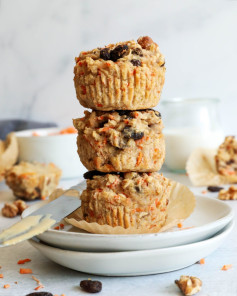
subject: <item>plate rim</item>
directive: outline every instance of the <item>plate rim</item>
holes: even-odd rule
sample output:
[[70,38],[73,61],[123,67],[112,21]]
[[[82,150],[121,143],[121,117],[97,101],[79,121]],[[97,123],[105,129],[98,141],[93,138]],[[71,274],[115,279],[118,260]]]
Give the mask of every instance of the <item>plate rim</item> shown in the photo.
[[[232,220],[222,229],[217,233],[211,237],[200,241],[188,244],[177,246],[162,248],[150,249],[144,250],[122,251],[99,252],[90,252],[71,250],[64,249],[55,247],[47,244],[41,241],[36,237],[31,238],[29,241],[30,243],[40,245],[41,247],[50,249],[54,250],[56,249],[57,251],[62,253],[67,252],[74,254],[74,255],[79,253],[87,256],[91,256],[92,257],[96,255],[101,256],[108,256],[112,255],[114,256],[143,254],[160,252],[161,254],[166,252],[173,251],[190,248],[193,246],[197,247],[198,245],[202,245],[208,243],[212,243],[214,239],[215,240],[219,238],[219,239],[223,236],[230,234],[233,229],[235,224],[235,220]],[[34,241],[37,240],[39,241]]]
[[[44,234],[46,233],[50,234],[51,233],[55,234],[60,235],[60,232],[63,235],[71,236],[78,235],[85,237],[92,237],[92,235],[94,239],[109,238],[119,238],[117,237],[124,238],[128,237],[131,238],[145,237],[147,238],[157,236],[162,236],[166,235],[167,236],[171,235],[175,232],[174,231],[170,231],[154,233],[134,234],[104,234],[86,233],[68,232],[70,231],[60,230],[60,231],[52,229],[48,229]],[[203,231],[202,230],[203,228],[207,229],[211,228],[214,223],[220,223],[224,220],[229,220],[228,224],[233,218],[234,216],[234,211],[232,207],[228,204],[225,202],[212,197],[203,196],[197,194],[194,198],[198,198],[210,200],[215,203],[218,203],[224,205],[229,211],[227,215],[214,221],[207,223],[207,224],[189,229],[182,229],[182,231],[178,232],[180,236],[185,235],[187,235],[195,230]],[[42,206],[47,203],[49,202],[47,201],[41,201],[37,203],[36,203],[30,207],[33,207],[38,206],[41,204]],[[27,216],[23,214],[31,208],[29,207],[23,212],[21,217],[23,218]]]

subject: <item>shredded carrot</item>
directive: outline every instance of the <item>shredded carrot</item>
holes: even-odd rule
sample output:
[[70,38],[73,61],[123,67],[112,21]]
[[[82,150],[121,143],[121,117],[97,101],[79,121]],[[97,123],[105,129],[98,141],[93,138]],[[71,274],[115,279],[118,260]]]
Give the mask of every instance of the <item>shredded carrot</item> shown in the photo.
[[136,212],[143,212],[143,209],[139,208],[136,208]]
[[32,269],[28,268],[21,268],[20,270],[20,274],[32,274]]
[[86,86],[82,85],[81,84],[82,94],[85,95],[86,93]]
[[138,155],[136,165],[139,165],[141,163],[143,155],[141,151],[140,151]]
[[231,268],[232,268],[232,264],[228,264],[226,265],[222,265],[224,266],[220,269],[226,271],[227,270]]
[[53,228],[56,230],[59,230],[60,228],[61,227],[57,226]]
[[41,285],[41,282],[34,276],[32,276],[32,279],[36,281],[38,285]]
[[33,290],[37,290],[36,291],[45,287],[42,285],[40,285],[38,286]]
[[3,274],[0,274],[0,278],[3,278]]
[[10,286],[11,285],[7,284],[3,286],[5,289],[10,288]]
[[41,200],[46,200],[46,196],[41,196]]
[[183,224],[182,223],[178,223],[177,226],[178,228],[182,228],[183,226]]
[[105,127],[101,129],[101,132],[105,132],[109,130],[111,127]]
[[203,265],[204,263],[205,265],[205,259],[203,257],[201,260],[200,258],[199,264]]
[[103,105],[101,104],[97,104],[97,107],[103,107]]
[[33,131],[32,136],[38,136],[40,135],[36,132],[34,132]]
[[136,119],[139,115],[139,113],[135,112],[134,115]]
[[61,223],[60,226],[61,229],[64,229],[64,224]]
[[28,259],[19,260],[17,264],[25,264],[27,262],[31,262],[31,259],[27,258]]
[[63,129],[58,133],[61,134],[72,134],[77,133],[77,130],[73,127],[70,127]]
[[205,194],[208,192],[205,190],[204,190],[200,193]]
[[157,208],[160,204],[160,202],[158,198],[156,198],[155,202]]

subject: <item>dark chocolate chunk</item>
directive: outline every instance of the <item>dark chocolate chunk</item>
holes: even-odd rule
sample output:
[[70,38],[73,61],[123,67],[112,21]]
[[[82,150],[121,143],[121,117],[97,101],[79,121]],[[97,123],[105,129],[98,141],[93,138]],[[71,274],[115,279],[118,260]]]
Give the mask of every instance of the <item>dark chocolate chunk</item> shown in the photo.
[[113,174],[118,175],[122,177],[125,175],[121,172],[103,172],[95,170],[91,171],[89,171],[85,173],[84,173],[83,177],[85,178],[83,179],[88,179],[92,180],[94,176],[104,176],[108,174]]
[[135,66],[141,66],[141,61],[136,59],[132,59],[130,62]]
[[213,192],[218,192],[223,189],[225,189],[223,187],[215,186],[208,186],[207,189],[208,191]]
[[48,292],[35,292],[31,293],[26,295],[27,296],[53,296],[53,294]]
[[144,137],[144,132],[141,131],[137,131],[132,128],[128,126],[126,126],[123,131],[123,136],[128,139],[133,138],[131,139],[138,140]]
[[134,54],[142,57],[143,56],[142,49],[138,48],[136,48],[132,50],[132,54]]
[[128,118],[132,118],[130,115],[132,111],[130,110],[116,110],[116,111],[120,116],[124,116],[125,114]]
[[100,58],[104,60],[110,60],[110,52],[108,48],[104,48],[100,50]]
[[110,53],[110,59],[115,62],[119,59],[123,57],[127,52],[128,50],[128,46],[126,45],[119,45],[113,49]]
[[142,187],[136,186],[135,185],[135,190],[139,193],[142,191],[141,188]]
[[89,293],[97,293],[101,291],[102,289],[102,283],[100,281],[84,280],[80,282],[80,287],[85,291]]
[[161,113],[157,111],[154,111],[155,115],[159,118],[161,118]]
[[233,164],[235,162],[234,159],[231,159],[225,163],[228,165],[229,165]]

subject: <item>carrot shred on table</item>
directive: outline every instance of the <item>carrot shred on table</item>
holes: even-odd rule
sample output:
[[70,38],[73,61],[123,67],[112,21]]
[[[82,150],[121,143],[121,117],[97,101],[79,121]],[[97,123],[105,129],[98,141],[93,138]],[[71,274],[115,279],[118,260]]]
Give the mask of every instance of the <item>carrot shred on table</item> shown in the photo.
[[42,285],[40,285],[38,286],[33,290],[37,290],[36,291],[45,287]]
[[3,274],[0,274],[0,278],[3,278]]
[[199,260],[199,264],[203,265],[204,263],[205,265],[205,259],[203,258]]
[[228,264],[226,265],[222,265],[224,266],[220,269],[226,271],[227,270],[231,268],[232,268],[232,264]]
[[28,268],[21,268],[20,270],[20,274],[32,274],[32,269]]
[[36,281],[38,285],[41,285],[40,279],[39,281],[35,276],[32,276],[32,279]]
[[8,284],[6,284],[3,286],[5,289],[10,288],[10,285]]
[[178,223],[177,226],[178,228],[182,228],[183,226],[183,224],[182,223]]
[[64,224],[61,223],[60,226],[61,229],[64,229]]
[[204,190],[200,193],[205,194],[208,192],[205,190]]
[[20,260],[16,263],[19,264],[25,264],[27,262],[31,262],[31,259],[27,258],[26,259]]

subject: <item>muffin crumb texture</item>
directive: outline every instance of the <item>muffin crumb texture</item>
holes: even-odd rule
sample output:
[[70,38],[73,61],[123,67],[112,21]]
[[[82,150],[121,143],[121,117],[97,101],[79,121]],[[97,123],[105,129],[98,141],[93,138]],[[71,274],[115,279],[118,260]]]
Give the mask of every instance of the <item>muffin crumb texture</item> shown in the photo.
[[43,199],[55,190],[58,184],[61,174],[61,170],[52,163],[48,164],[22,162],[19,164],[14,166],[5,173],[5,179],[6,183],[12,190],[15,196],[22,199],[26,200]]
[[84,107],[99,110],[109,111],[114,110],[137,110],[147,108],[152,108],[158,104],[163,86],[165,77],[165,62],[164,57],[160,52],[158,46],[149,36],[139,38],[137,42],[133,41],[121,42],[114,44],[110,44],[102,48],[98,48],[85,52],[81,52],[78,58],[76,58],[76,65],[74,68],[74,80],[77,97],[80,102]]
[[125,228],[133,227],[138,228],[143,228],[162,227],[165,222],[171,187],[170,181],[163,176],[157,173],[138,173],[133,172],[128,173],[97,175],[92,175],[91,179],[87,179],[87,189],[82,192],[81,197],[82,202],[81,207],[84,220],[88,222],[96,222],[101,225],[107,224],[113,227],[117,226],[121,226]]
[[88,170],[97,170],[105,172],[117,171],[122,172],[134,171],[147,172],[158,171],[161,167],[164,161],[165,153],[165,146],[164,137],[162,133],[163,125],[160,112],[152,110],[146,110],[136,111],[123,110],[110,112],[94,111],[91,112],[85,111],[85,117],[73,120],[75,128],[78,130],[78,138],[77,142],[78,148],[78,153],[82,162]]

